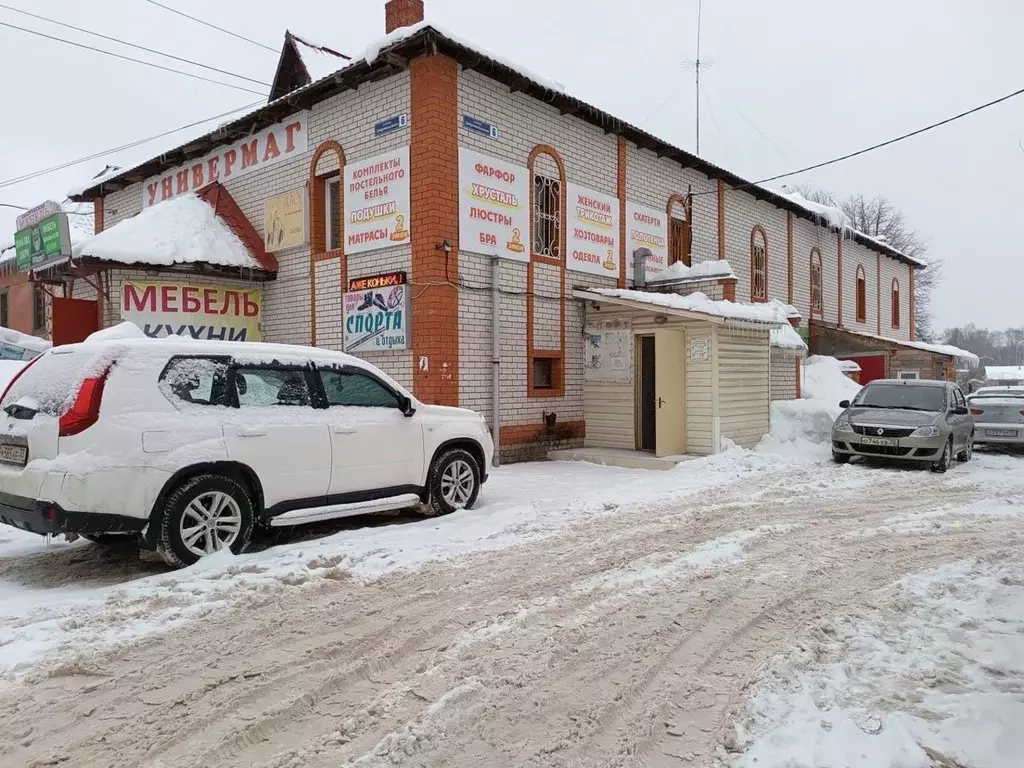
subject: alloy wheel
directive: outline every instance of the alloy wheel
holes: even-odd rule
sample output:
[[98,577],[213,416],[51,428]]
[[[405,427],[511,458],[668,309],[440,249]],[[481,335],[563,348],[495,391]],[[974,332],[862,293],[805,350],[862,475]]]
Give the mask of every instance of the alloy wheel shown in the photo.
[[448,504],[457,509],[464,508],[472,497],[476,481],[472,467],[465,460],[457,459],[447,465],[441,476],[441,492],[444,499]]
[[242,528],[242,514],[238,504],[229,494],[219,491],[209,491],[199,495],[186,506],[181,516],[180,527],[181,540],[188,551],[199,557],[203,557],[223,549],[229,548],[236,540]]

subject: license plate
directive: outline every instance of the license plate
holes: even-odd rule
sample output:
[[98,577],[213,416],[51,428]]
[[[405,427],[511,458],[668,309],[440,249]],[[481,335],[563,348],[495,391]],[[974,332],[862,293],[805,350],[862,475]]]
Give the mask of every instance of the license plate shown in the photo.
[[26,446],[6,444],[0,444],[0,462],[19,465],[25,465],[27,461],[28,450]]
[[1016,430],[985,429],[985,435],[991,437],[1018,437],[1018,431]]
[[896,439],[891,438],[869,437],[862,437],[862,444],[866,445],[877,446],[896,447],[898,443]]

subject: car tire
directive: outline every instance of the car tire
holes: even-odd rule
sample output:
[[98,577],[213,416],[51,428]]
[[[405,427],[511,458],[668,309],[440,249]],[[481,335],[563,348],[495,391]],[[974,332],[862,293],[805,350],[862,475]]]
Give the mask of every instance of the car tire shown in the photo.
[[974,441],[973,436],[969,438],[964,450],[957,455],[957,460],[962,463],[968,462],[972,459],[974,450]]
[[938,461],[932,462],[931,469],[933,472],[941,474],[946,472],[950,467],[952,463],[953,443],[951,438],[946,444]]
[[192,565],[207,555],[227,547],[235,554],[240,554],[248,545],[254,526],[253,502],[247,489],[238,479],[228,476],[206,474],[194,477],[185,481],[166,498],[158,520],[157,551],[170,566],[177,567]]
[[832,455],[832,461],[837,464],[848,464],[850,461],[850,455],[833,452]]
[[451,449],[440,455],[432,465],[428,480],[428,502],[430,508],[436,516],[448,515],[460,510],[472,508],[478,497],[481,485],[480,478],[481,474],[479,464],[472,454],[462,449]]

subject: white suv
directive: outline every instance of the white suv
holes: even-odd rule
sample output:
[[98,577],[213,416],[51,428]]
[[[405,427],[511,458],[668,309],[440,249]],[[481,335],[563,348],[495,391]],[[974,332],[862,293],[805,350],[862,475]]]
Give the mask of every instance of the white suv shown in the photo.
[[171,565],[184,566],[225,547],[241,553],[256,526],[285,526],[428,504],[440,515],[473,506],[492,460],[493,444],[483,417],[469,410],[422,404],[378,368],[349,355],[309,347],[171,339],[100,340],[55,348],[32,361],[10,384],[0,404],[0,522],[39,534],[68,533],[99,540],[115,535],[139,535],[142,545],[158,551]]

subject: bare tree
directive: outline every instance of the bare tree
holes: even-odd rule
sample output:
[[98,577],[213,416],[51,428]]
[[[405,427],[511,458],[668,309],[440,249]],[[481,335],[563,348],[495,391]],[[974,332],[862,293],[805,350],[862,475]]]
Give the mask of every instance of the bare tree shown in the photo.
[[868,235],[884,241],[893,248],[912,258],[927,262],[928,268],[916,271],[914,283],[914,315],[916,336],[922,339],[932,339],[932,325],[933,317],[931,305],[932,292],[942,277],[942,261],[927,259],[927,242],[922,235],[910,226],[903,213],[883,194],[870,199],[861,194],[853,194],[841,200],[837,199],[829,192],[806,185],[798,185],[793,189],[809,200],[839,208],[845,215],[851,227]]

